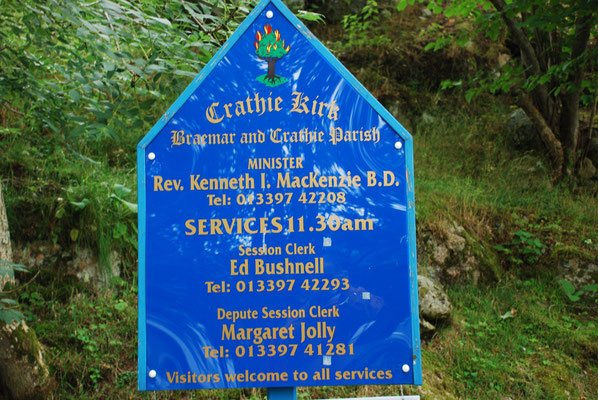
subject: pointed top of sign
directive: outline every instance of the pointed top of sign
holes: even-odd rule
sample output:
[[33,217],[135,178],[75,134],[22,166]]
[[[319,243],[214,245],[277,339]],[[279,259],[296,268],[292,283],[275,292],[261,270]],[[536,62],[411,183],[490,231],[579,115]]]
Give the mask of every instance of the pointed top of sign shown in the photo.
[[252,11],[220,49],[206,65],[148,133],[140,142],[138,146],[143,149],[150,143],[161,130],[175,115],[180,108],[206,80],[217,65],[224,59],[234,46],[255,23],[265,19],[265,24],[279,16],[284,17],[292,27],[308,41],[321,56],[325,60],[351,85],[393,129],[404,141],[412,141],[411,135],[348,70],[308,29],[288,8],[281,0],[262,0]]

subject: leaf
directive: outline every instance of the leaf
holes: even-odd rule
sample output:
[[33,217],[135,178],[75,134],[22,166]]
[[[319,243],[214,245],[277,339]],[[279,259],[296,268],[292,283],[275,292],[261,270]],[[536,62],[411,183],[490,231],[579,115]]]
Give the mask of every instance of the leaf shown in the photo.
[[564,291],[567,296],[572,302],[576,302],[580,300],[580,298],[581,292],[575,292],[575,287],[569,281],[565,279],[561,279],[561,284]]
[[399,0],[398,4],[397,5],[397,9],[398,11],[402,11],[405,10],[408,4],[408,1],[406,0]]
[[74,89],[73,89],[69,91],[70,98],[71,97],[77,104],[81,100],[81,96],[78,90]]
[[324,16],[321,14],[309,11],[302,10],[298,10],[296,14],[297,17],[304,20],[313,22],[324,23]]
[[598,290],[598,284],[591,284],[589,285],[585,285],[583,288],[584,291],[591,292],[597,292]]
[[117,222],[115,225],[113,232],[113,238],[116,239],[117,239],[126,235],[127,231],[126,225],[122,224],[121,222]]
[[113,63],[106,61],[104,61],[103,64],[104,70],[107,72],[115,71],[116,67]]
[[138,205],[135,203],[131,203],[127,201],[126,201],[115,194],[112,194],[110,197],[122,203],[128,209],[132,212],[136,214],[138,211]]
[[14,321],[15,322],[19,322],[23,320],[24,319],[24,315],[20,312],[12,309],[0,309],[0,321],[2,321],[7,325],[12,325]]
[[79,202],[71,201],[70,200],[70,204],[74,206],[77,210],[82,210],[88,205],[89,201],[87,198],[86,198]]
[[7,272],[6,270],[14,271],[25,272],[29,272],[29,270],[22,264],[18,264],[8,261],[0,260],[0,275]]
[[465,98],[467,103],[470,103],[472,99],[476,94],[475,90],[471,89],[469,89],[466,93]]
[[561,279],[561,283],[562,287],[566,294],[573,293],[575,292],[575,287],[569,281],[565,279]]
[[114,305],[114,307],[117,311],[121,312],[125,310],[128,306],[128,304],[127,303],[123,301],[120,301]]
[[76,242],[79,236],[79,230],[74,228],[75,229],[71,229],[70,233],[70,237],[73,242]]
[[124,197],[131,193],[131,189],[128,188],[121,184],[115,184],[114,187],[115,194],[120,197]]
[[172,25],[170,21],[166,19],[157,17],[150,16],[149,18],[153,20],[169,27],[172,27]]
[[14,271],[24,272],[28,272],[24,265],[11,262],[3,260],[0,260],[0,279],[5,277],[10,280],[14,279]]

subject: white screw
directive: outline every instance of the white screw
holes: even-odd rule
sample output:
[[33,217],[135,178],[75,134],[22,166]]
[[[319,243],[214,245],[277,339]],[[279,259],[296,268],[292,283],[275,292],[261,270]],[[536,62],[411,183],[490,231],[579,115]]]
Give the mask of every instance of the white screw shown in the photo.
[[394,146],[396,150],[400,150],[402,147],[402,143],[399,141],[397,141],[394,145]]
[[266,14],[267,18],[269,18],[269,19],[273,17],[273,13],[270,9]]
[[150,370],[149,372],[149,376],[150,378],[154,378],[158,375],[157,374],[155,370]]
[[365,300],[370,300],[371,298],[370,292],[362,292],[362,299]]
[[331,364],[331,357],[329,356],[323,356],[323,365],[328,366],[332,365]]
[[148,159],[150,160],[154,160],[156,156],[155,153],[151,152],[148,155]]
[[404,373],[408,373],[410,370],[410,369],[409,365],[405,364],[402,366],[402,370]]

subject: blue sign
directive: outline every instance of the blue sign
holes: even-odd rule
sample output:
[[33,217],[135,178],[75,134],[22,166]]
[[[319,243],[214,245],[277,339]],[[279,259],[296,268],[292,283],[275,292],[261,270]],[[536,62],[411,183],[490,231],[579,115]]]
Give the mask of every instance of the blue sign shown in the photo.
[[143,390],[381,384],[422,384],[417,294],[412,139],[408,132],[382,107],[279,0],[263,0],[138,146],[139,246],[139,389]]

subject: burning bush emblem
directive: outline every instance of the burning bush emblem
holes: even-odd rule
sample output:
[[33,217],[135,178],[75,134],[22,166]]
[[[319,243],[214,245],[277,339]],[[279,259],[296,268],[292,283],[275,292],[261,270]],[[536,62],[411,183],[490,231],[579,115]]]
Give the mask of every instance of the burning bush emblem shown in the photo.
[[288,79],[275,75],[275,63],[290,52],[290,45],[285,44],[285,40],[281,38],[280,32],[274,29],[268,24],[264,26],[263,33],[260,29],[255,36],[255,46],[256,50],[255,54],[262,60],[266,61],[268,64],[267,74],[258,77],[257,80],[271,87],[274,87],[287,82]]

